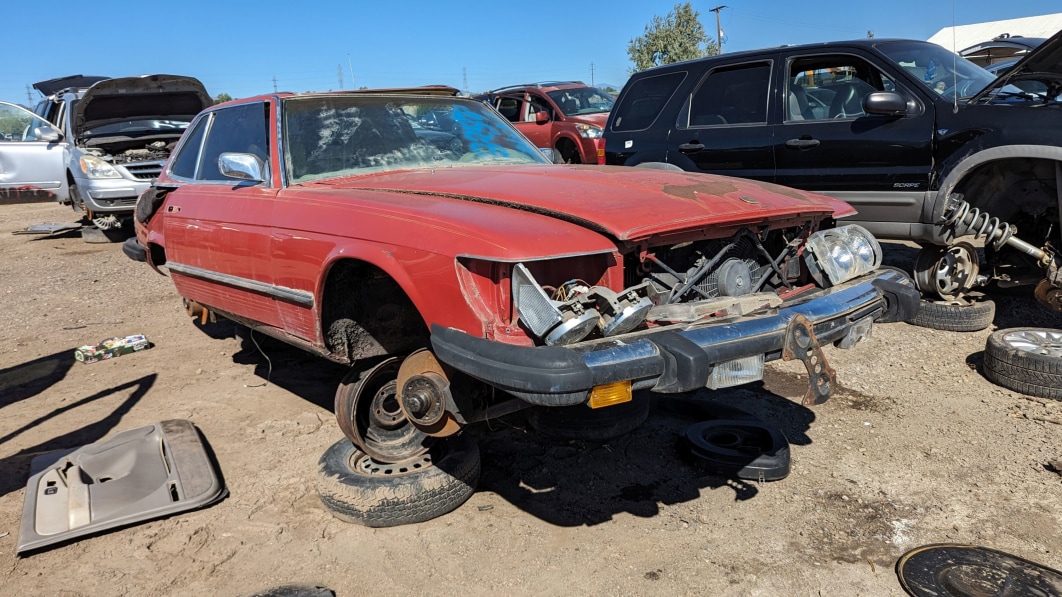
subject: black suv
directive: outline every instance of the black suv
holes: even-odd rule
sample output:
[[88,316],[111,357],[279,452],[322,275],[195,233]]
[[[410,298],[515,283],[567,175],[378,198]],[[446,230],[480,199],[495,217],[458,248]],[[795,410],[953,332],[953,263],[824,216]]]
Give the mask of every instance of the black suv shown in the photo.
[[[1043,43],[1000,79],[944,48],[922,41],[870,39],[745,51],[659,67],[636,73],[626,84],[606,125],[605,159],[608,164],[667,168],[740,176],[823,193],[848,201],[860,212],[851,218],[881,238],[919,241],[926,245],[914,268],[919,288],[947,299],[960,296],[976,284],[994,280],[1002,284],[1034,283],[1049,274],[1037,295],[1059,308],[1062,282],[1057,260],[1062,170],[1062,32]],[[971,245],[955,239],[975,232],[986,238],[988,270],[979,270],[979,255]],[[1042,84],[1042,93],[1028,93],[1015,85],[1032,80]]]

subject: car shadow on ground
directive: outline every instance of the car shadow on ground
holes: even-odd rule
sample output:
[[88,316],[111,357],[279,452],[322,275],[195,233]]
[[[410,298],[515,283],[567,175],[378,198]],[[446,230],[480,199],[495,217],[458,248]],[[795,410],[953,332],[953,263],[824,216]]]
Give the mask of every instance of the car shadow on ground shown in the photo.
[[39,394],[64,378],[75,361],[74,356],[74,347],[4,369],[0,370],[0,409]]
[[811,442],[806,433],[815,417],[814,412],[798,403],[765,389],[762,382],[741,388],[714,392],[708,390],[678,395],[649,394],[652,405],[649,419],[637,429],[621,437],[599,442],[554,440],[534,431],[526,421],[526,410],[473,429],[479,436],[483,472],[478,490],[494,492],[512,504],[550,524],[567,527],[600,524],[611,520],[618,514],[627,513],[641,517],[658,516],[664,507],[698,499],[703,490],[731,490],[735,501],[751,500],[759,493],[760,483],[717,474],[706,469],[685,447],[683,433],[691,424],[713,417],[702,414],[694,403],[738,408],[781,428],[790,444],[805,445]]
[[101,391],[57,408],[46,414],[1,437],[0,446],[52,419],[98,400],[117,394],[129,392],[128,396],[107,416],[63,435],[45,440],[33,446],[25,448],[14,454],[0,458],[0,497],[22,488],[28,480],[30,460],[39,454],[57,450],[75,448],[98,441],[112,431],[126,414],[144,397],[154,384],[158,374],[150,374]]

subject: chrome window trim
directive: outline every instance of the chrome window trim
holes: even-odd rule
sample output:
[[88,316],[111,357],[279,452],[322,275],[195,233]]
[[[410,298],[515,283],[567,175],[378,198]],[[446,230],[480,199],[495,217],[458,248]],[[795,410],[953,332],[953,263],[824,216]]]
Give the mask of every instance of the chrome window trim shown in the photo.
[[315,301],[314,295],[309,292],[274,285],[236,276],[216,272],[198,267],[167,261],[166,266],[170,272],[179,274],[225,285],[272,297],[282,301],[306,308],[313,308]]

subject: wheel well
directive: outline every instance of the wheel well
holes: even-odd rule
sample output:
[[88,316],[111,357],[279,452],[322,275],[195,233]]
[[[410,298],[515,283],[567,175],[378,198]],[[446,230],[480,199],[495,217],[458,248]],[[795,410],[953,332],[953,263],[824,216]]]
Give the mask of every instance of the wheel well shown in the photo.
[[581,161],[581,158],[579,145],[569,138],[565,137],[561,137],[557,139],[556,146],[557,151],[564,155],[566,149],[574,159]]
[[1053,214],[1053,220],[1058,221],[1058,191],[1056,179],[1056,167],[1059,161],[1043,158],[1007,158],[987,162],[972,169],[956,184],[955,191],[963,194],[963,198],[973,206],[1003,220],[1021,219],[1023,215],[1037,217],[1047,213]]
[[428,329],[418,310],[397,282],[381,269],[364,261],[345,259],[337,262],[330,268],[322,295],[321,322],[327,348],[334,354],[350,362],[372,356],[400,354],[428,345]]

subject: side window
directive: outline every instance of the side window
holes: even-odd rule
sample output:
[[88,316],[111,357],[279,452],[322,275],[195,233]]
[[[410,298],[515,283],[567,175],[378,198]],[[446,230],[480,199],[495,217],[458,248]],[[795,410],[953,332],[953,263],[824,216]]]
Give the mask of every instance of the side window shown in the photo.
[[835,55],[799,58],[791,61],[788,72],[786,112],[786,121],[845,119],[864,116],[863,101],[868,94],[876,91],[897,90],[896,83],[862,58],[849,55]]
[[499,98],[497,104],[497,110],[501,115],[511,122],[517,122],[521,121],[521,99],[514,97],[508,96]]
[[691,100],[688,125],[692,127],[728,124],[766,124],[771,70],[771,62],[760,62],[732,67],[721,68],[711,71],[692,96]]
[[527,120],[531,122],[535,122],[537,113],[541,112],[545,112],[548,114],[550,110],[545,100],[533,94],[529,96]]
[[213,114],[207,114],[198,120],[187,134],[188,135],[180,151],[171,162],[170,174],[177,177],[194,180],[205,131]]
[[215,112],[202,152],[195,178],[199,180],[222,181],[230,182],[234,180],[221,175],[217,161],[221,154],[227,152],[248,153],[257,156],[268,166],[269,159],[268,137],[267,133],[268,103],[252,103],[219,110]]
[[643,130],[651,126],[687,75],[686,70],[659,75],[644,77],[630,84],[630,88],[625,90],[620,101],[613,109],[614,114],[611,130],[618,132]]
[[17,142],[30,142],[38,140],[36,135],[37,129],[54,130],[55,128],[41,118],[25,110],[6,104],[0,104],[0,141]]

